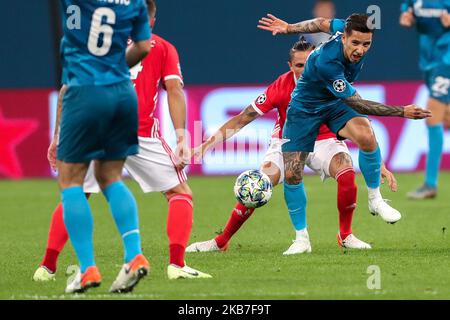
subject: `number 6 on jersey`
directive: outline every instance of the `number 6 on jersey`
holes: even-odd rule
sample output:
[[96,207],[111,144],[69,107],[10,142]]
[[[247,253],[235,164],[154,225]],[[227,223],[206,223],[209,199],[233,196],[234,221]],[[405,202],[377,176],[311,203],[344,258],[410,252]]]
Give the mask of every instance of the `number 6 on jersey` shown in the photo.
[[[93,14],[92,19],[88,42],[88,48],[90,52],[94,55],[99,56],[103,56],[109,53],[112,43],[112,39],[114,31],[111,25],[114,25],[116,21],[116,15],[114,11],[109,8],[103,7],[95,10]],[[101,46],[99,46],[99,40],[101,35],[103,35],[102,39]],[[106,17],[106,24],[102,24],[102,19]]]

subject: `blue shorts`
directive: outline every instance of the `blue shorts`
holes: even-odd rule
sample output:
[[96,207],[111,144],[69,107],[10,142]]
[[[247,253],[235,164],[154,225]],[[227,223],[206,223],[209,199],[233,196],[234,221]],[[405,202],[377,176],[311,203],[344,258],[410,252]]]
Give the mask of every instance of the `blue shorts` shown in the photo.
[[69,163],[85,163],[95,159],[104,160],[121,160],[130,155],[138,153],[138,143],[137,132],[138,126],[137,97],[131,80],[105,86],[70,86],[64,95],[63,102],[57,155],[57,159]]
[[[340,101],[338,104],[323,109],[316,113],[310,113],[302,109],[297,106],[293,107],[289,105],[287,113],[287,117],[283,132],[283,139],[288,139],[288,141],[282,145],[282,152],[295,152],[299,151],[310,152],[314,151],[315,142],[321,125],[326,124],[332,132],[336,133],[345,126],[348,121],[356,117],[368,117],[358,113],[354,110]],[[342,140],[345,139],[338,136],[338,139]]]
[[425,81],[428,88],[430,92],[430,97],[431,97],[443,103],[448,104],[450,103],[450,96],[449,92],[450,82],[450,65],[443,65],[438,66],[426,71],[425,74]]

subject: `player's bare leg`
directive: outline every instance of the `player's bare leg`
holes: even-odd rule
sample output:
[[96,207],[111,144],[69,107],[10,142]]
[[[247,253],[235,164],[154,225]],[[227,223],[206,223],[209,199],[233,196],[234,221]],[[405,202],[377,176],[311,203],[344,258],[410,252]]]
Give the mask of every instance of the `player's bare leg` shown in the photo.
[[[68,240],[68,234],[64,223],[62,203],[59,203],[53,212],[48,235],[46,251],[40,266],[36,270],[33,276],[33,280],[39,282],[46,282],[51,280],[55,280],[55,273],[56,275],[58,257]],[[86,199],[90,197],[90,193],[86,193]]]
[[423,185],[417,189],[407,194],[407,197],[411,199],[423,199],[436,197],[437,193],[437,187],[438,177],[443,147],[443,141],[444,127],[443,123],[446,115],[449,105],[431,97],[428,101],[428,110],[432,112],[432,117],[426,119],[427,123],[429,151],[427,157],[425,177],[425,181]]
[[401,219],[401,213],[388,205],[383,199],[380,192],[381,154],[372,128],[368,119],[364,117],[355,117],[348,121],[344,127],[339,131],[339,135],[349,139],[358,145],[360,150],[359,155],[359,165],[362,173],[365,179],[366,184],[368,188],[369,210],[373,215],[378,215],[385,221],[389,223],[394,223]]
[[194,269],[186,265],[184,259],[186,248],[191,232],[193,220],[193,209],[192,192],[189,186],[186,182],[184,182],[165,192],[164,194],[169,204],[167,227],[167,233],[169,241],[169,252],[170,254],[169,265],[167,269],[167,274],[169,279],[180,279],[187,278],[191,279],[200,278],[211,278],[211,275],[202,272]]
[[330,176],[334,178],[337,183],[337,205],[339,213],[339,225],[340,229],[337,235],[338,243],[341,246],[345,248],[360,249],[370,249],[371,246],[355,237],[352,233],[352,219],[354,211],[356,207],[357,193],[357,187],[355,181],[355,174],[351,157],[348,153],[341,152],[335,155],[334,155],[330,163],[329,170]]
[[82,188],[83,182],[88,169],[89,163],[69,163],[58,161],[58,170],[59,174],[58,181],[61,190],[64,215],[64,220],[70,239],[78,258],[80,265],[80,269],[73,282],[67,285],[65,292],[70,293],[83,292],[89,288],[99,286],[101,282],[101,276],[95,264],[94,258],[93,241],[93,222],[90,208]]
[[[237,202],[231,213],[229,219],[222,232],[214,238],[206,241],[198,242],[193,243],[186,248],[186,252],[201,252],[224,251],[228,248],[229,242],[233,236],[243,225],[253,213],[256,208],[247,208],[239,202]],[[280,182],[281,170],[273,161],[265,161],[259,169],[269,177],[274,187]]]
[[117,277],[110,288],[110,292],[115,293],[124,293],[132,291],[139,281],[149,273],[150,269],[149,263],[142,253],[139,225],[136,202],[133,196],[129,190],[121,180],[121,174],[125,160],[105,161],[96,160],[95,163],[95,173],[96,179],[101,189],[109,204],[112,215],[118,229],[122,238],[124,249],[124,263]]
[[283,152],[284,168],[285,172],[284,191],[284,195],[291,221],[294,226],[296,233],[296,238],[293,243],[282,255],[288,255],[302,253],[308,253],[312,250],[307,230],[306,217],[306,203],[307,201],[303,183],[304,166],[309,153],[307,152]]

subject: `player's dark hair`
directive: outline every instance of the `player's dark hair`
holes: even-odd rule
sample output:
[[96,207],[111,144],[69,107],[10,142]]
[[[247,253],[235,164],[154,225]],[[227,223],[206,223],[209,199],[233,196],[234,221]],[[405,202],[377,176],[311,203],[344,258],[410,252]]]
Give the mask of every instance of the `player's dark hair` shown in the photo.
[[322,4],[334,4],[333,0],[316,0],[316,1],[315,5]]
[[314,49],[314,46],[305,39],[306,38],[302,36],[292,47],[289,52],[289,61],[292,61],[295,52],[303,52]]
[[148,14],[153,17],[155,16],[156,10],[156,5],[154,0],[146,0],[147,5],[148,9]]
[[347,18],[345,24],[345,32],[347,35],[351,35],[352,31],[356,31],[364,33],[374,33],[374,28],[369,28],[368,23],[369,15],[365,14],[362,14],[354,13]]

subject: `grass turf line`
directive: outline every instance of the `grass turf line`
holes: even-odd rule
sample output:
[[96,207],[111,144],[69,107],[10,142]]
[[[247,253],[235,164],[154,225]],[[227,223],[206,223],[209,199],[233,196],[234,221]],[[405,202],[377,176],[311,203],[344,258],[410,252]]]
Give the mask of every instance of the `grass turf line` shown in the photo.
[[[119,271],[123,255],[121,241],[103,197],[97,194],[90,201],[94,214],[94,229],[96,262],[102,273],[103,285],[84,294],[73,296],[63,294],[67,279],[65,271],[68,266],[77,263],[70,243],[61,255],[56,281],[44,284],[31,282],[31,278],[40,261],[44,251],[51,214],[59,199],[57,184],[51,180],[0,181],[0,240],[2,244],[0,267],[0,299],[450,299],[449,239],[450,213],[447,196],[450,192],[450,173],[442,173],[440,179],[439,195],[435,200],[409,201],[404,194],[420,184],[422,176],[417,174],[398,174],[399,189],[397,193],[388,192],[386,185],[382,187],[384,197],[392,200],[391,204],[402,212],[403,218],[395,225],[386,224],[378,217],[372,217],[367,210],[367,192],[361,176],[357,176],[358,188],[358,205],[354,216],[353,231],[359,238],[372,244],[373,249],[369,251],[343,251],[337,247],[338,214],[336,207],[336,184],[332,179],[322,183],[317,176],[306,176],[305,183],[308,199],[308,223],[313,253],[284,257],[281,253],[289,247],[294,235],[284,203],[282,187],[277,187],[269,204],[257,210],[233,239],[227,253],[186,254],[187,265],[213,275],[213,279],[168,281],[166,274],[168,255],[166,231],[167,204],[161,194],[144,194],[133,181],[127,182],[137,198],[144,253],[151,261],[151,274],[141,282],[130,295],[108,295],[109,287]],[[194,225],[190,242],[210,239],[224,226],[235,203],[232,188],[235,177],[192,177],[189,181],[194,193]],[[371,290],[367,288],[368,268],[372,265],[379,266],[381,271],[381,290]]]

